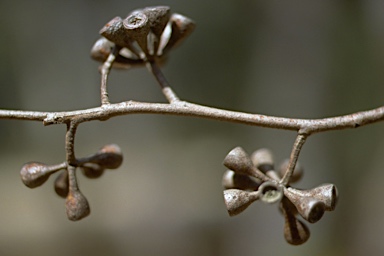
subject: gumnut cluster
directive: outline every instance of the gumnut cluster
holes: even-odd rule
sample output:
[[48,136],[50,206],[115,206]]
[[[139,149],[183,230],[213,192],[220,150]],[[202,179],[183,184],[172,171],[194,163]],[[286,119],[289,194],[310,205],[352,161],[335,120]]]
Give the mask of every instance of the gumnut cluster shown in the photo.
[[303,220],[312,223],[319,221],[322,217],[325,211],[334,211],[337,202],[338,193],[334,184],[326,184],[307,190],[296,189],[290,186],[290,183],[294,183],[302,177],[303,171],[302,167],[297,163],[291,177],[289,177],[289,182],[283,182],[289,164],[289,160],[284,161],[276,171],[275,168],[272,153],[267,149],[260,149],[256,151],[249,156],[241,147],[237,147],[229,152],[223,163],[228,169],[223,176],[224,198],[227,209],[230,216],[234,216],[239,214],[255,201],[259,200],[265,203],[279,203],[281,211],[285,219],[284,232],[284,236],[287,242],[293,245],[299,245],[305,243],[310,236],[310,232]]
[[149,61],[155,61],[160,64],[165,60],[167,53],[172,49],[177,46],[187,37],[191,34],[195,27],[195,23],[190,19],[180,14],[175,13],[171,14],[169,6],[157,6],[153,7],[148,7],[130,12],[126,18],[116,17],[107,23],[100,31],[102,38],[96,41],[91,51],[91,56],[96,60],[104,63],[113,51],[117,51],[115,60],[112,67],[119,68],[128,68],[143,65]]
[[66,212],[69,219],[75,221],[82,219],[90,214],[90,209],[89,204],[85,196],[80,192],[76,176],[76,169],[80,168],[85,176],[92,179],[100,177],[106,169],[116,169],[121,165],[123,158],[120,147],[114,144],[110,144],[104,146],[94,154],[90,156],[78,159],[77,160],[75,165],[70,165],[65,162],[55,165],[49,165],[38,162],[30,162],[23,165],[20,172],[22,181],[28,188],[35,188],[40,186],[46,182],[52,174],[61,171],[61,172],[54,181],[54,189],[58,196],[66,199]]

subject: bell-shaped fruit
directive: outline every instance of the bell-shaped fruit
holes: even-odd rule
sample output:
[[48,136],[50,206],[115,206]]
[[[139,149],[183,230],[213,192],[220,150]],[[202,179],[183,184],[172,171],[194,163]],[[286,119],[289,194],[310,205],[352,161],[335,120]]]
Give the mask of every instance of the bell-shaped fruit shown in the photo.
[[89,215],[90,213],[90,209],[89,204],[85,196],[78,189],[76,190],[70,190],[66,199],[66,211],[68,219],[72,221],[76,221],[81,219]]
[[228,212],[230,216],[234,216],[239,214],[247,208],[248,206],[259,198],[259,192],[251,192],[235,189],[227,189],[229,190],[224,190],[224,198],[227,209]]
[[256,168],[254,167],[252,162],[248,154],[240,147],[236,147],[228,153],[224,160],[223,164],[228,168],[239,174],[248,175],[255,178],[259,179],[263,181],[271,179],[266,176],[266,175]]
[[169,51],[173,48],[178,46],[183,41],[192,33],[196,26],[194,21],[187,17],[180,14],[174,13],[170,19],[170,23],[164,31],[161,39],[162,43],[158,53],[160,55]]
[[251,158],[251,159],[253,163],[257,168],[265,173],[270,170],[274,170],[274,163],[273,156],[272,152],[268,149],[264,148],[261,148],[252,153]]
[[43,163],[35,162],[30,162],[25,164],[24,164],[20,172],[20,175],[23,182],[26,186],[30,188],[34,188],[40,186],[47,181],[50,175],[55,172],[66,167],[65,163],[64,163],[57,165],[47,165]]
[[88,178],[95,179],[93,178],[98,178],[103,174],[105,169],[100,166],[100,165],[92,163],[86,163],[86,164],[80,167],[82,171],[83,174]]
[[315,223],[321,219],[324,213],[326,208],[324,203],[320,200],[314,197],[310,196],[304,196],[293,192],[296,190],[291,188],[287,188],[285,189],[284,190],[284,194],[295,206],[299,214],[306,220],[311,223]]
[[226,189],[231,189],[252,190],[257,190],[261,182],[257,179],[249,176],[248,175],[238,174],[232,171],[232,170],[228,170],[223,174],[222,183],[223,187]]
[[290,201],[286,198],[285,197],[282,201],[282,209],[285,221],[284,230],[284,236],[286,240],[289,244],[296,245],[300,245],[304,243],[308,240],[310,236],[310,232],[307,226],[301,221],[296,218],[295,213],[295,208]]
[[121,150],[119,146],[115,144],[108,144],[110,145],[106,145],[102,148],[94,155],[89,158],[89,162],[98,164],[101,167],[107,169],[114,169],[118,168],[121,164],[123,160],[123,158]]

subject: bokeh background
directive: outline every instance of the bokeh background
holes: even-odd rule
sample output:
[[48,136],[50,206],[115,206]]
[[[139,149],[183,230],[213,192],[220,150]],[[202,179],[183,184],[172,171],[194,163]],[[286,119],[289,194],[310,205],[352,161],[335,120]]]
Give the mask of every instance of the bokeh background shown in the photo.
[[[232,218],[228,217],[222,198],[221,176],[225,170],[221,163],[226,154],[237,145],[250,152],[264,146],[273,150],[277,163],[288,157],[296,134],[289,132],[193,118],[152,115],[134,115],[114,118],[105,122],[89,122],[79,127],[76,139],[77,156],[89,155],[108,143],[118,143],[124,151],[124,163],[120,169],[107,172],[98,180],[89,180],[78,174],[80,188],[91,204],[92,213],[88,218],[74,223],[66,219],[64,203],[53,191],[53,177],[43,186],[30,191],[19,179],[19,170],[26,161],[38,161],[52,164],[64,161],[64,126],[45,126],[37,122],[0,120],[0,255],[211,255],[353,255],[378,255],[384,251],[383,188],[384,153],[383,124],[376,124],[354,130],[328,132],[310,137],[303,149],[299,161],[305,166],[305,176],[297,186],[301,188],[311,188],[326,182],[338,185],[340,200],[335,212],[325,214],[322,220],[310,226],[311,238],[306,244],[296,247],[288,245],[283,238],[283,219],[276,207],[255,203],[240,215]],[[173,11],[187,15],[196,21],[197,29],[180,48],[175,49],[163,71],[180,97],[193,102],[222,108],[287,117],[316,118],[340,115],[377,107],[383,104],[384,58],[384,2],[379,0],[300,1],[254,0],[166,0],[96,1],[0,0],[0,108],[47,111],[60,111],[90,108],[100,105],[98,64],[89,58],[89,51],[104,24],[117,15],[125,17],[131,9],[153,5],[170,5]],[[165,102],[156,82],[144,68],[127,71],[112,71],[109,84],[111,102],[130,100],[156,102]]]

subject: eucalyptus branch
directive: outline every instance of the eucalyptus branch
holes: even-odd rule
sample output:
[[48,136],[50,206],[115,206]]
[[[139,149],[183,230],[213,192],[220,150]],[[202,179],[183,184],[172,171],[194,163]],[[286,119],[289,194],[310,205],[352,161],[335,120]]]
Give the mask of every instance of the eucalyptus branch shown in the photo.
[[[87,216],[90,212],[88,201],[80,191],[76,180],[76,170],[80,169],[87,178],[99,178],[106,169],[116,169],[121,165],[123,158],[120,148],[116,144],[105,145],[97,152],[87,157],[75,158],[75,137],[78,126],[82,123],[92,121],[104,121],[114,117],[135,114],[156,114],[195,117],[262,127],[295,131],[297,135],[289,159],[276,170],[271,152],[266,149],[260,149],[249,155],[240,147],[231,150],[224,160],[224,165],[228,168],[223,177],[224,197],[228,212],[231,216],[239,214],[255,201],[259,200],[269,204],[279,202],[285,219],[284,236],[289,243],[296,245],[304,243],[309,237],[309,230],[301,220],[297,219],[297,214],[310,223],[316,223],[323,215],[325,211],[334,211],[339,193],[333,184],[327,184],[307,190],[294,189],[290,184],[301,178],[303,172],[298,162],[299,155],[306,140],[312,134],[336,130],[355,128],[384,121],[384,106],[373,109],[340,116],[317,119],[307,119],[280,117],[254,113],[239,112],[201,105],[182,100],[174,92],[159,66],[166,58],[171,49],[180,44],[194,29],[195,25],[193,21],[183,15],[170,13],[170,8],[165,6],[157,6],[132,11],[125,20],[116,16],[99,31],[102,36],[95,44],[90,54],[93,58],[103,63],[100,68],[101,78],[100,92],[101,106],[97,107],[71,111],[48,112],[13,110],[0,110],[0,119],[38,121],[46,125],[65,124],[67,128],[65,139],[65,162],[54,165],[48,165],[38,162],[30,162],[24,165],[20,173],[23,183],[31,189],[40,186],[55,172],[62,171],[55,181],[55,191],[60,196],[66,198],[67,217],[71,220],[79,220]],[[158,103],[129,101],[110,103],[107,90],[108,77],[112,68],[122,68],[126,69],[145,65],[157,81],[168,103]]]
[[0,119],[5,119],[35,121],[42,121],[44,125],[65,124],[74,120],[79,123],[96,120],[103,121],[116,116],[121,116],[135,114],[155,114],[196,117],[262,127],[296,131],[308,135],[329,131],[356,128],[370,124],[380,122],[384,120],[384,106],[370,110],[358,112],[346,115],[317,119],[305,119],[281,117],[226,110],[224,109],[209,107],[184,101],[179,101],[172,104],[162,103],[154,103],[131,101],[117,103],[104,105],[99,107],[73,111],[51,112],[28,111],[16,110],[0,110]]

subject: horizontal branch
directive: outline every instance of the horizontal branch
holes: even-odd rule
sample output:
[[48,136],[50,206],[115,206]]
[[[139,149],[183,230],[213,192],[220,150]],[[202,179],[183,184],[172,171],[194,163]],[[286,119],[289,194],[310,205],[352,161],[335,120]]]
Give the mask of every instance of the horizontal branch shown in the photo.
[[0,119],[13,119],[20,120],[39,121],[44,121],[44,119],[51,113],[49,112],[29,111],[14,110],[10,110],[0,109]]
[[43,121],[45,125],[68,123],[75,120],[78,123],[95,120],[103,121],[115,116],[119,116],[133,114],[159,114],[197,117],[264,127],[288,130],[294,130],[304,134],[309,134],[331,130],[337,130],[351,128],[355,128],[384,120],[384,106],[374,109],[341,116],[319,119],[302,119],[278,117],[265,115],[240,112],[208,107],[183,101],[175,102],[171,104],[159,103],[149,103],[130,101],[113,104],[107,104],[100,107],[66,112],[44,112],[30,111],[0,110],[0,119],[9,119],[26,120]]

